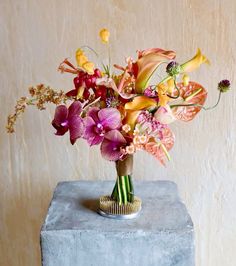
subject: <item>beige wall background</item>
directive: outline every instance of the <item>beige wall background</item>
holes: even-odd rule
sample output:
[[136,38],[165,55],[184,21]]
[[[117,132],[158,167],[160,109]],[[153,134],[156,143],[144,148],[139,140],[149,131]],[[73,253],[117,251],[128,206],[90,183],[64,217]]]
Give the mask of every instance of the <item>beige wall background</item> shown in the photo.
[[[216,86],[218,81],[226,77],[234,81],[236,53],[235,27],[236,23],[236,2],[232,0],[208,0],[204,1],[170,0],[86,0],[40,0],[0,0],[0,6],[0,85],[0,170],[0,265],[5,266],[21,265],[25,266],[40,265],[39,232],[54,188],[58,181],[85,179],[89,180],[102,179],[115,179],[114,165],[102,159],[98,148],[89,149],[86,143],[82,141],[74,146],[70,146],[68,137],[58,138],[53,135],[54,131],[50,124],[53,114],[53,106],[47,111],[40,112],[33,109],[27,111],[22,119],[18,121],[16,135],[7,135],[4,128],[7,114],[12,111],[17,98],[26,94],[29,85],[43,82],[56,88],[69,90],[72,86],[72,76],[57,72],[57,66],[66,57],[73,58],[75,49],[84,44],[90,45],[105,55],[104,46],[99,42],[97,34],[100,28],[107,27],[111,32],[111,45],[113,62],[123,64],[125,56],[134,55],[136,50],[151,47],[159,47],[176,50],[180,62],[190,58],[200,46],[212,63],[210,68],[204,66],[191,77],[197,80],[209,90],[208,106],[217,100]],[[176,143],[171,153],[173,160],[163,169],[156,160],[149,155],[141,152],[136,155],[134,179],[152,180],[167,179],[177,183],[182,197],[194,221],[196,237],[196,261],[198,266],[232,266],[236,265],[236,135],[236,125],[235,110],[236,101],[235,87],[223,97],[220,106],[213,111],[203,112],[190,124],[176,123],[172,127],[176,135]]]

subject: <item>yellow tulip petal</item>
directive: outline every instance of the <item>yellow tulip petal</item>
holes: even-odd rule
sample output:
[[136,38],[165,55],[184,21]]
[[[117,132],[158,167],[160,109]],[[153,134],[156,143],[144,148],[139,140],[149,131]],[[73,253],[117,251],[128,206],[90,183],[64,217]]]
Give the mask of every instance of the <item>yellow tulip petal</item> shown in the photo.
[[157,106],[157,102],[155,100],[145,96],[138,96],[134,98],[132,102],[129,102],[125,104],[125,109],[128,110],[141,110],[148,109],[148,108]]

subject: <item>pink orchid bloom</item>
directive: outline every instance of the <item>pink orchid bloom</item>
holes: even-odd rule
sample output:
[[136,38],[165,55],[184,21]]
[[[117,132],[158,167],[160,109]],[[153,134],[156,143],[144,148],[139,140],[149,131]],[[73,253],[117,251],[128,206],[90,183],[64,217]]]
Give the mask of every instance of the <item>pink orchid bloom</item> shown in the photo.
[[96,145],[102,142],[106,133],[112,130],[119,128],[121,124],[121,117],[120,113],[117,109],[113,108],[108,108],[100,109],[96,107],[92,107],[88,112],[86,118],[84,118],[85,130],[84,138],[86,139],[91,146]]
[[52,122],[53,127],[57,130],[56,135],[60,136],[64,135],[68,130],[70,134],[70,139],[72,146],[76,141],[76,140],[82,136],[84,130],[83,121],[80,115],[82,111],[82,106],[80,102],[76,101],[71,104],[69,108],[68,108],[64,105],[60,105],[56,107],[54,118]]
[[172,112],[172,111],[169,105],[168,105],[161,107],[157,108],[159,109],[155,112],[154,116],[158,122],[159,121],[162,124],[169,124],[175,121],[176,119]]
[[101,145],[101,153],[105,160],[106,159],[112,161],[116,161],[122,158],[123,154],[122,149],[126,144],[127,143],[125,139],[121,133],[117,130],[112,130],[107,133],[106,133],[103,141]]

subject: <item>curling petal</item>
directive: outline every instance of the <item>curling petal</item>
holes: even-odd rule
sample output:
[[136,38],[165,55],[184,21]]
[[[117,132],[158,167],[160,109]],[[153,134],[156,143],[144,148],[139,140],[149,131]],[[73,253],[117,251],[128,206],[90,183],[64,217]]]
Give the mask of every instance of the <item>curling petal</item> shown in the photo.
[[125,104],[125,109],[128,110],[141,110],[148,109],[148,108],[157,106],[157,102],[155,100],[145,96],[138,96],[134,98],[132,102],[129,102]]

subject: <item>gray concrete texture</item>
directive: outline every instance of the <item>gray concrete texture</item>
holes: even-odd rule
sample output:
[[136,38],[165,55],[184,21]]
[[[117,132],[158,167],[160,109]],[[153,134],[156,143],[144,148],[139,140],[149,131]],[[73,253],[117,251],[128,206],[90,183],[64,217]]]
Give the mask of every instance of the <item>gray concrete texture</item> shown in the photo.
[[194,234],[192,221],[184,205],[179,198],[176,184],[169,181],[143,181],[134,183],[135,194],[142,198],[142,210],[138,218],[131,220],[116,220],[102,217],[96,213],[98,206],[98,198],[102,195],[110,194],[115,182],[107,181],[73,181],[71,182],[62,182],[57,185],[43,227],[42,225],[41,234],[42,266],[124,266],[128,265],[137,266],[194,266]]

